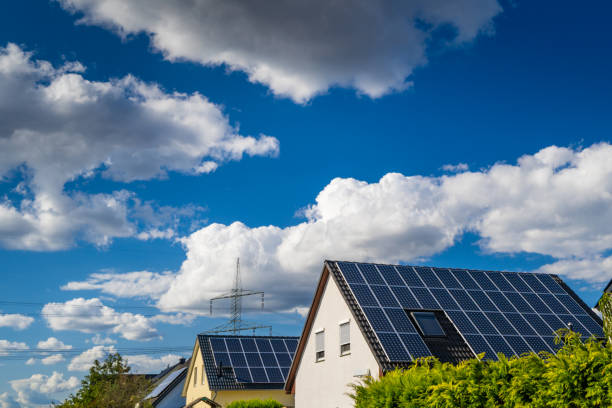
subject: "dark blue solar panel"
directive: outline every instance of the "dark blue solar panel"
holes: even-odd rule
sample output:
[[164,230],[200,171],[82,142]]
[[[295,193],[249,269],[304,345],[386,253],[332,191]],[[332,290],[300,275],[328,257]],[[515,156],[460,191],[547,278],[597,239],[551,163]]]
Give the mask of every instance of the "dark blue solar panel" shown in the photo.
[[506,313],[505,316],[515,328],[521,335],[536,335],[535,331],[531,327],[528,323],[520,314],[516,313]]
[[451,272],[447,269],[434,268],[435,273],[442,282],[446,288],[463,288],[460,284],[455,278]]
[[216,366],[231,366],[231,362],[229,358],[229,353],[218,352],[214,353],[214,357]]
[[246,360],[245,356],[244,358],[244,353],[229,353],[229,354],[231,361],[231,365],[234,367],[246,367],[248,366]]
[[447,311],[448,316],[454,324],[459,330],[462,334],[471,333],[473,334],[478,332],[471,322],[463,312],[459,311]]
[[478,285],[467,272],[468,271],[462,270],[453,270],[451,271],[455,277],[461,284],[465,289],[479,290],[481,289]]
[[590,317],[591,316],[587,316],[579,320],[581,321],[581,322],[589,331],[591,333],[597,337],[603,337],[603,330],[601,325]]
[[491,300],[501,312],[514,312],[516,311],[507,299],[502,292],[496,292],[487,292],[487,294]]
[[536,331],[539,335],[544,336],[549,336],[553,335],[553,330],[549,326],[539,315],[535,314],[525,314],[524,317],[531,325]]
[[383,312],[382,309],[378,308],[366,307],[362,308],[372,327],[376,331],[393,331],[393,330],[389,321]]
[[392,309],[386,308],[385,311],[389,319],[397,332],[417,333],[417,332],[414,326],[408,317],[404,309]]
[[243,351],[239,339],[235,338],[226,338],[225,341],[226,339],[227,348],[229,352],[241,352]]
[[514,291],[514,289],[510,284],[503,276],[500,272],[490,272],[489,271],[488,276],[499,289],[499,290],[504,291]]
[[497,312],[488,312],[486,314],[489,319],[492,323],[502,335],[516,335],[518,334],[511,324],[507,320],[501,313]]
[[378,333],[379,339],[390,361],[410,361],[411,358],[403,344],[395,333]]
[[376,284],[384,285],[386,284],[382,277],[375,266],[371,264],[358,264],[358,267],[362,273],[362,274],[366,281],[369,285]]
[[405,346],[412,356],[412,358],[417,358],[431,356],[431,353],[427,346],[423,341],[421,337],[417,334],[405,333],[399,333],[400,338]]
[[351,284],[350,286],[356,298],[360,305],[365,306],[378,306],[378,304],[368,285],[358,284]]
[[515,289],[520,292],[532,292],[532,291],[529,287],[521,278],[517,273],[503,273],[504,277],[508,280]]
[[285,343],[288,350],[291,354],[294,354],[296,350],[298,345],[298,341],[293,339],[285,339]]
[[493,303],[488,298],[483,291],[467,291],[472,298],[478,305],[483,311],[497,311],[497,309]]
[[540,294],[540,296],[545,303],[554,313],[559,314],[564,314],[568,313],[567,309],[560,303],[554,295],[548,294]]
[[265,367],[278,367],[278,364],[275,357],[274,353],[261,353],[260,355],[262,360]]
[[410,309],[418,309],[420,306],[416,299],[408,287],[391,287],[391,289],[394,293],[399,302],[402,307]]
[[558,294],[566,294],[566,292],[556,281],[551,275],[545,274],[535,274],[535,275],[540,281],[551,293]]
[[484,272],[480,271],[467,271],[470,275],[478,284],[483,290],[492,291],[497,291],[497,288]]
[[484,335],[485,338],[492,348],[496,354],[499,353],[503,353],[506,357],[510,357],[515,354],[514,350],[509,346],[502,336],[496,335]]
[[378,300],[382,307],[398,307],[400,306],[391,291],[388,286],[371,285],[370,287],[372,291]]
[[405,286],[404,282],[398,273],[393,266],[387,265],[377,265],[377,266],[383,277],[386,281],[388,285],[393,286]]
[[281,371],[285,379],[288,377],[288,372],[289,374],[290,367],[281,367]]
[[550,326],[552,330],[556,332],[558,330],[562,328],[567,328],[566,324],[559,319],[556,315],[552,314],[543,314],[539,316]]
[[529,304],[536,312],[541,313],[552,313],[551,311],[541,299],[538,295],[529,293],[524,293],[523,296]]
[[365,283],[361,275],[356,266],[352,263],[338,262],[338,265],[343,274],[344,277],[347,283]]
[[270,382],[273,383],[283,383],[286,381],[285,380],[279,368],[266,367],[265,370]]
[[524,313],[533,313],[534,311],[519,293],[513,292],[508,292],[504,294],[510,302],[519,312]]
[[549,293],[546,289],[542,284],[536,277],[534,274],[525,273],[521,275],[523,279],[535,293]]
[[482,312],[473,312],[467,311],[469,312],[465,312],[472,322],[478,329],[482,334],[498,334],[498,333],[493,326]]
[[483,353],[485,353],[484,359],[489,359],[498,360],[495,354],[485,340],[481,335],[471,335],[467,334],[469,335],[465,335],[465,338],[472,349],[477,355]]
[[259,351],[262,352],[271,352],[273,351],[269,339],[255,339]]
[[440,307],[428,289],[424,288],[412,288],[412,290],[421,305],[423,309],[439,309]]
[[584,327],[575,317],[576,316],[568,315],[558,315],[559,319],[561,319],[565,324],[571,323],[572,325],[572,331],[576,332],[588,337],[592,334],[587,330]]
[[550,348],[556,352],[557,351],[563,346],[563,343],[557,343],[555,337],[543,337],[543,339]]
[[567,295],[556,295],[557,299],[573,314],[580,315],[586,315],[587,311],[576,302],[571,296]]
[[251,373],[253,380],[254,383],[265,383],[269,382],[264,368],[252,367],[251,368]]
[[210,340],[211,345],[213,352],[223,352],[227,351],[226,345],[224,340],[223,338],[219,338],[211,337]]
[[249,353],[245,353],[245,356],[249,367],[262,367],[263,363],[259,355],[259,353],[255,353],[247,352]]
[[404,280],[407,286],[412,287],[424,287],[424,285],[420,279],[411,267],[403,266],[396,266],[397,269]]
[[416,272],[423,281],[427,287],[432,288],[441,288],[445,286],[441,282],[436,276],[433,272],[431,268],[427,267],[415,267]]
[[241,338],[240,341],[245,352],[257,352],[258,350],[255,344],[255,343],[254,339],[250,338]]
[[463,290],[453,289],[448,290],[460,306],[461,306],[462,310],[479,310],[478,306],[476,305],[468,294],[467,291]]
[[233,367],[236,378],[237,381],[240,382],[249,383],[253,382],[252,379],[249,369],[245,367]]
[[448,310],[456,310],[460,309],[459,305],[457,304],[446,289],[433,288],[431,291],[438,303],[443,309]]
[[270,339],[274,352],[286,352],[288,351],[285,345],[285,342],[281,339]]
[[291,360],[292,362],[290,355],[287,353],[276,353],[276,356],[280,367],[290,367],[291,365]]
[[545,352],[552,352],[552,351],[546,342],[539,337],[533,336],[525,336],[524,339],[536,353]]
[[519,336],[506,336],[505,339],[518,356],[524,353],[530,353],[533,351],[531,348],[523,338]]

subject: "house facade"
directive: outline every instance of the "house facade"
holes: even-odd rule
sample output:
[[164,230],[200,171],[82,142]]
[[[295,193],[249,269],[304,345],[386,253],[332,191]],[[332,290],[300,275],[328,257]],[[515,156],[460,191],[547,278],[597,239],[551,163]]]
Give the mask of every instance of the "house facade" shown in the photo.
[[351,385],[369,375],[376,379],[396,367],[408,367],[416,358],[433,356],[442,361],[455,363],[484,354],[484,359],[496,359],[499,352],[509,357],[529,352],[555,352],[559,346],[555,344],[555,331],[562,328],[570,328],[586,337],[594,336],[599,338],[603,336],[601,319],[556,275],[510,272],[480,271],[414,266],[372,264],[334,261],[325,261],[321,276],[284,389],[295,396],[295,408],[319,407],[346,408],[354,406],[349,394],[352,390]]
[[201,408],[208,407],[224,407],[235,400],[262,399],[275,399],[287,407],[294,407],[294,396],[284,392],[284,385],[298,341],[298,337],[260,336],[226,336],[198,335],[194,347],[182,392],[187,407]]

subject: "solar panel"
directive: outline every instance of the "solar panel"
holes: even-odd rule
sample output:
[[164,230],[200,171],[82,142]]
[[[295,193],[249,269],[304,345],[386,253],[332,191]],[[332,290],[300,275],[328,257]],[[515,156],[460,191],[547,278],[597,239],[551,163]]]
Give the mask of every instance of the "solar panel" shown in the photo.
[[296,338],[270,338],[239,336],[209,336],[215,366],[233,367],[237,383],[281,383],[285,382],[284,368],[289,368],[298,343]]
[[443,310],[475,353],[486,352],[486,358],[496,359],[496,353],[500,352],[509,356],[530,351],[552,351],[557,350],[551,344],[555,331],[571,323],[573,329],[587,336],[603,337],[602,324],[592,317],[582,304],[553,277],[545,274],[456,270],[415,266],[338,263],[339,268],[391,362],[430,355],[430,351],[405,312],[409,311],[430,310]]
[[174,371],[166,376],[166,378],[147,395],[145,399],[155,398],[159,396],[179,375],[187,369],[184,367]]

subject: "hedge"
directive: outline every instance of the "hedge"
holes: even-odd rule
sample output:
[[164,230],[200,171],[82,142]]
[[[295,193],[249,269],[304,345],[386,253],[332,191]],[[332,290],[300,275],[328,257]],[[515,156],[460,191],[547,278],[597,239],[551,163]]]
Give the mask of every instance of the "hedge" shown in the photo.
[[282,404],[274,400],[270,399],[266,400],[254,399],[253,400],[249,400],[235,401],[229,404],[226,408],[282,408],[283,406]]
[[435,408],[519,407],[524,408],[607,407],[612,406],[612,347],[593,338],[583,342],[578,334],[567,331],[559,333],[556,341],[564,344],[556,355],[548,353],[527,354],[509,359],[500,354],[498,361],[482,360],[483,356],[457,364],[443,363],[432,357],[419,360],[408,369],[391,371],[379,380],[367,379],[362,383],[353,385],[353,397],[356,408],[428,407]]

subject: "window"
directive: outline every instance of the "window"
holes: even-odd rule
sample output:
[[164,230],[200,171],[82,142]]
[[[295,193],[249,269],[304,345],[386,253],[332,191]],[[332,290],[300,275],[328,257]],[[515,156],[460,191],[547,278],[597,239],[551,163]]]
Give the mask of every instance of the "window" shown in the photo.
[[202,384],[203,385],[205,385],[205,373],[204,366],[202,366],[202,371],[201,375],[202,379],[201,378]]
[[315,341],[316,361],[320,361],[324,360],[325,356],[324,345],[324,330],[320,330],[320,331],[315,333]]
[[197,367],[194,367],[193,385],[194,386],[198,385],[197,384]]
[[434,313],[432,312],[412,312],[412,315],[418,326],[423,335],[429,337],[441,337],[445,336],[445,332],[440,325]]
[[350,323],[351,322],[348,321],[340,323],[339,327],[340,337],[340,356],[345,355],[350,353]]

